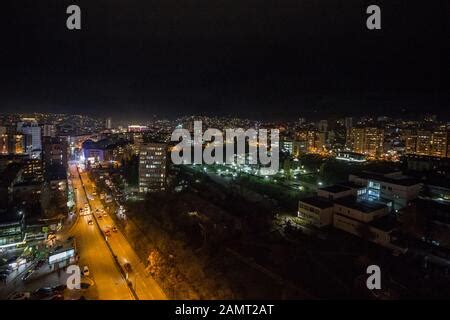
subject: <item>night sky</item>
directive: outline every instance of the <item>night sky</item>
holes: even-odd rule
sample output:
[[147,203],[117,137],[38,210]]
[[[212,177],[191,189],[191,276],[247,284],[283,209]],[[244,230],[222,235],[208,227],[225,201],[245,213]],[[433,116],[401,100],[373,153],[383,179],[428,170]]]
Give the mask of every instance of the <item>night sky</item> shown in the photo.
[[[371,1],[357,0],[142,0],[2,0],[2,40],[0,48],[0,112],[29,111],[65,112],[127,119],[143,119],[153,114],[168,117],[191,114],[226,115],[270,119],[290,119],[302,116],[320,118],[333,115],[339,116],[376,113],[393,115],[432,112],[448,117],[450,108],[450,86],[446,85],[450,76],[449,52],[450,34],[449,22],[450,6],[447,0],[416,1],[408,0]],[[367,4],[378,4],[382,10],[382,30],[370,31],[365,28]],[[82,8],[82,31],[66,30],[66,6],[76,4]]]

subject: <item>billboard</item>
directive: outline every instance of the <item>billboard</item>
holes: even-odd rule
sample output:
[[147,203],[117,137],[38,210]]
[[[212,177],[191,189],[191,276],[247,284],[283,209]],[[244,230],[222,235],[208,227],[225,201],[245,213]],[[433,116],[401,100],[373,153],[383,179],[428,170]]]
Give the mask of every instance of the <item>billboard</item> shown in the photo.
[[74,249],[70,249],[68,250],[54,254],[49,256],[49,264],[53,264],[64,261],[68,259],[69,259],[75,255],[75,251]]

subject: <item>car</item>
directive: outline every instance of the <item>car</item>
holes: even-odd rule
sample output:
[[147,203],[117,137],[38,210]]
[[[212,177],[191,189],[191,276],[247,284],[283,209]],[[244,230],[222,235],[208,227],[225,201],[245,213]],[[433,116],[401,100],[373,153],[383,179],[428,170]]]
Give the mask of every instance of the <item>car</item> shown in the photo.
[[18,292],[13,294],[7,299],[10,300],[26,300],[30,299],[30,293],[28,292]]
[[51,295],[42,299],[43,300],[64,300],[64,299],[63,295],[59,294],[55,294]]
[[83,283],[80,283],[80,288],[83,290],[85,290],[89,288],[90,286],[90,284],[85,282],[81,282]]
[[90,272],[88,266],[84,266],[82,274],[85,276],[89,276]]
[[53,292],[58,293],[62,293],[67,287],[67,286],[63,284],[64,285],[60,285],[52,287]]
[[79,210],[80,215],[83,211],[83,209],[81,207]]
[[0,274],[4,274],[8,275],[13,271],[9,269],[4,269],[0,271]]
[[47,297],[53,294],[53,291],[51,287],[43,287],[38,289],[32,294],[37,298],[42,298]]
[[96,191],[93,191],[92,194],[93,196],[97,196],[97,195]]
[[118,231],[115,225],[114,227],[113,225],[112,230],[113,232],[117,232]]
[[98,219],[102,219],[102,215],[98,215],[97,217]]
[[91,220],[89,220],[88,223],[88,225],[93,225],[93,221]]
[[127,264],[126,262],[123,266],[126,272],[130,273],[131,271],[132,273],[132,268],[130,263],[127,262]]
[[111,234],[110,230],[105,230],[104,232],[106,236],[111,236]]
[[39,268],[43,266],[44,265],[46,261],[43,259],[42,259],[38,261],[36,265],[37,268]]
[[28,280],[30,276],[34,273],[35,269],[31,268],[32,269],[27,270],[25,274],[23,275],[21,279],[23,280],[21,281],[25,281]]

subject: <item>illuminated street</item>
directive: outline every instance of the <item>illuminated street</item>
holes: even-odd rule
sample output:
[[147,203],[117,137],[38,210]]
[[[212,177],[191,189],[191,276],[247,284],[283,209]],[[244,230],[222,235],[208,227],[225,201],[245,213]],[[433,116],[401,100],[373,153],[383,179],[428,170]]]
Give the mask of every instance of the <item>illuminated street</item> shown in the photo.
[[[75,236],[77,249],[80,257],[79,265],[82,269],[86,264],[90,270],[90,276],[95,282],[98,293],[98,299],[117,300],[126,300],[133,299],[125,280],[122,276],[115,263],[112,256],[107,247],[96,225],[88,225],[88,220],[92,219],[91,215],[80,216],[70,235]],[[86,196],[83,191],[81,183],[76,170],[76,165],[72,164],[70,167],[70,172],[76,194],[77,210],[84,207],[86,200]]]
[[[105,285],[105,290],[99,288],[99,292],[107,291],[112,289],[116,290],[114,297],[120,300],[123,295],[130,294],[124,292],[128,288],[119,289],[119,283],[126,287],[125,281],[117,270],[117,267],[105,243],[105,239],[101,236],[96,224],[88,225],[87,221],[95,217],[91,215],[89,216],[83,216],[77,224],[75,233],[79,244],[79,249],[82,256],[87,255],[87,261],[94,275],[97,275],[96,269],[101,270],[101,280],[95,279]],[[148,276],[144,266],[141,262],[131,246],[119,230],[112,232],[110,237],[108,237],[108,241],[121,266],[127,263],[131,264],[133,271],[130,273],[129,278],[138,297],[144,300],[157,299],[159,300],[167,298],[159,286],[152,277]],[[80,183],[79,178],[74,178],[74,185],[77,189],[77,199],[83,207],[86,196],[82,190]],[[87,192],[91,195],[94,187],[93,183],[88,177],[86,173],[82,171],[81,175]],[[113,225],[112,219],[108,216],[97,220],[102,231]],[[98,197],[94,197],[94,200],[90,200],[91,207],[94,211],[103,207]],[[118,284],[111,287],[111,278],[115,279]],[[71,171],[76,170],[76,166],[71,166]],[[91,245],[86,245],[95,242],[97,245],[95,247]],[[80,265],[84,265],[83,257]],[[100,251],[102,259],[98,258]],[[105,296],[112,293],[105,293]]]

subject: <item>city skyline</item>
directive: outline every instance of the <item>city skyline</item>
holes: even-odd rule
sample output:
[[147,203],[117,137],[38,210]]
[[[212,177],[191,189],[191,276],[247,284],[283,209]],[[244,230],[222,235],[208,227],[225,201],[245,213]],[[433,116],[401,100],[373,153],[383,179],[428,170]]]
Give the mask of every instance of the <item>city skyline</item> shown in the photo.
[[448,3],[438,2],[424,6],[404,1],[394,5],[381,0],[384,28],[371,32],[365,28],[365,5],[359,1],[332,1],[323,6],[288,0],[278,5],[273,1],[258,5],[258,10],[252,10],[254,3],[249,0],[238,4],[196,3],[162,5],[147,1],[136,1],[132,7],[118,2],[108,2],[108,11],[102,11],[102,3],[80,2],[83,13],[83,29],[71,32],[65,28],[65,2],[48,6],[30,1],[26,8],[14,11],[19,18],[7,20],[12,31],[4,40],[5,49],[0,53],[4,62],[0,79],[0,108],[6,111],[31,111],[37,109],[49,112],[81,113],[99,116],[127,117],[137,119],[153,114],[171,118],[188,114],[227,115],[283,120],[298,114],[309,116],[318,113],[351,115],[371,111],[396,115],[426,111],[448,116],[450,107],[449,75],[444,71],[448,61],[444,35],[449,29],[448,19],[434,19],[436,12],[445,12]]

